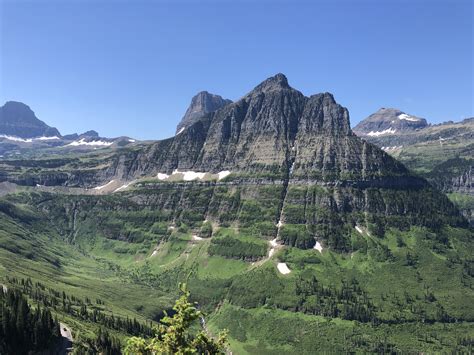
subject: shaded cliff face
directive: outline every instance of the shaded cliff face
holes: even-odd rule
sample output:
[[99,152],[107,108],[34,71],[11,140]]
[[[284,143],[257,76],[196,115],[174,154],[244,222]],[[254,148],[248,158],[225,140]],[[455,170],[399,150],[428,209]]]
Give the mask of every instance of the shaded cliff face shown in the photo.
[[56,128],[48,126],[47,124],[37,118],[32,110],[26,105],[19,102],[10,101],[0,108],[0,135],[13,136],[23,138],[48,137],[56,136],[60,138],[60,133]]
[[206,91],[200,92],[192,98],[191,103],[182,119],[178,125],[176,131],[177,134],[181,132],[183,128],[188,127],[195,123],[201,118],[207,114],[216,110],[226,105],[231,103],[232,101],[227,99],[223,99],[221,96],[212,94]]

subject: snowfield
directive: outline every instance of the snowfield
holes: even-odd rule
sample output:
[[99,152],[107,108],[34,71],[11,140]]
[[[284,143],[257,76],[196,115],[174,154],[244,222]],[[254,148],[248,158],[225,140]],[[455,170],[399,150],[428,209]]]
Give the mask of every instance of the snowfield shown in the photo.
[[60,138],[56,136],[52,136],[48,137],[44,136],[35,138],[28,138],[26,139],[14,136],[12,136],[1,134],[0,137],[11,141],[21,142],[26,143],[30,143],[37,140],[39,141],[54,140],[59,140]]
[[291,271],[288,267],[286,263],[279,263],[278,262],[277,267],[280,273],[285,275],[290,273]]
[[396,131],[397,130],[391,127],[387,129],[382,131],[372,131],[367,134],[369,136],[379,136],[389,134],[394,134]]
[[163,173],[158,173],[156,177],[162,181],[170,180],[174,181],[178,180],[187,181],[202,180],[206,177],[206,180],[211,179],[215,179],[219,180],[223,179],[231,174],[231,171],[225,170],[226,171],[221,171],[215,174],[207,172],[184,171],[180,171],[176,168],[170,175]]
[[88,142],[83,138],[77,141],[74,141],[66,145],[67,146],[109,146],[113,144],[113,142],[99,141],[101,140],[96,141],[92,141]]

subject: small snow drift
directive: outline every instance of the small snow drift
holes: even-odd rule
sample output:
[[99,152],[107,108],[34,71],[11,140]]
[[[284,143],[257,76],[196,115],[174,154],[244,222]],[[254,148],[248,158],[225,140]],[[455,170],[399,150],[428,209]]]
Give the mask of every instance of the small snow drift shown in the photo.
[[114,190],[113,192],[117,192],[123,190],[127,188],[134,183],[135,183],[136,180],[135,180],[133,181],[132,181],[121,186]]
[[105,188],[111,184],[114,183],[115,180],[111,180],[111,181],[104,185],[95,187],[94,190],[101,190]]
[[231,174],[231,172],[227,170],[226,171],[222,171],[218,173],[218,180],[224,179],[226,177]]
[[165,180],[169,178],[169,175],[161,173],[158,173],[157,176],[158,179],[161,180]]
[[407,114],[403,113],[398,116],[399,119],[409,121],[416,122],[420,121],[420,119],[413,117]]
[[379,136],[389,134],[394,134],[396,133],[396,129],[393,128],[389,128],[382,131],[372,131],[366,134],[369,136]]
[[177,135],[181,134],[185,129],[187,127],[183,127],[175,134]]
[[273,255],[277,246],[278,246],[277,239],[276,237],[275,239],[274,239],[270,241],[269,242],[269,243],[271,247],[271,249],[269,251],[268,258],[271,258]]
[[185,171],[180,171],[176,168],[171,175],[164,173],[158,173],[156,177],[162,181],[181,181],[210,180],[220,180],[226,177],[232,173],[227,170],[216,173],[205,172]]
[[313,249],[318,250],[321,254],[322,252],[323,248],[321,244],[317,241]]
[[183,175],[182,178],[184,181],[192,181],[197,179],[201,180],[200,179],[204,178],[204,177],[206,173],[200,172],[189,171],[181,172],[176,169],[177,170],[174,170],[172,175],[182,174]]
[[92,141],[87,141],[83,138],[79,139],[81,140],[75,141],[74,141],[66,145],[67,146],[109,146],[113,144],[113,142],[101,141],[102,140]]
[[278,263],[277,266],[278,270],[280,273],[285,275],[290,273],[291,271],[288,267],[286,263]]

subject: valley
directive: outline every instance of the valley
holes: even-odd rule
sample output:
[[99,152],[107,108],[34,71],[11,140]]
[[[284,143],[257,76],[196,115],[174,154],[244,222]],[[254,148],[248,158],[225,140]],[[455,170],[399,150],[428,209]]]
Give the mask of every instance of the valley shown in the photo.
[[[453,137],[452,155],[440,154],[430,140],[412,143],[388,142],[383,145],[404,145],[399,155],[357,137],[351,129],[348,110],[337,103],[329,92],[307,97],[289,85],[284,74],[278,74],[262,82],[236,102],[214,98],[218,105],[186,120],[173,137],[160,141],[138,141],[58,154],[58,148],[50,147],[0,159],[0,283],[22,291],[33,305],[50,304],[53,314],[72,329],[73,349],[99,349],[100,343],[93,343],[100,328],[106,331],[123,346],[131,335],[147,337],[179,296],[179,284],[184,281],[204,315],[207,330],[214,335],[227,328],[232,354],[264,354],[333,352],[471,352],[474,344],[474,236],[468,220],[456,206],[469,205],[470,186],[462,179],[454,183],[469,157],[470,143]],[[204,99],[202,94],[189,112],[198,111]],[[449,173],[439,179],[443,163]],[[23,286],[21,281],[30,279],[32,286]],[[64,306],[61,299],[70,300],[70,306]]]

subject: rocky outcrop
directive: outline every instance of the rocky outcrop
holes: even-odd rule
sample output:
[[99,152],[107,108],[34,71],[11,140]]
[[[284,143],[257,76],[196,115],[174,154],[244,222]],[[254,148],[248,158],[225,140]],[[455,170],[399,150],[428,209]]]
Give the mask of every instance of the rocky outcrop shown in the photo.
[[178,125],[175,133],[180,133],[185,127],[189,127],[196,122],[201,118],[207,114],[216,110],[226,105],[231,103],[232,101],[227,99],[223,99],[221,96],[212,94],[206,91],[200,92],[192,98],[191,103],[182,119]]
[[60,137],[60,133],[56,128],[48,126],[47,124],[37,118],[34,112],[30,108],[30,107],[20,102],[7,101],[4,106],[0,107],[0,135],[3,135],[17,137],[25,139],[39,137],[50,137],[55,136]]

